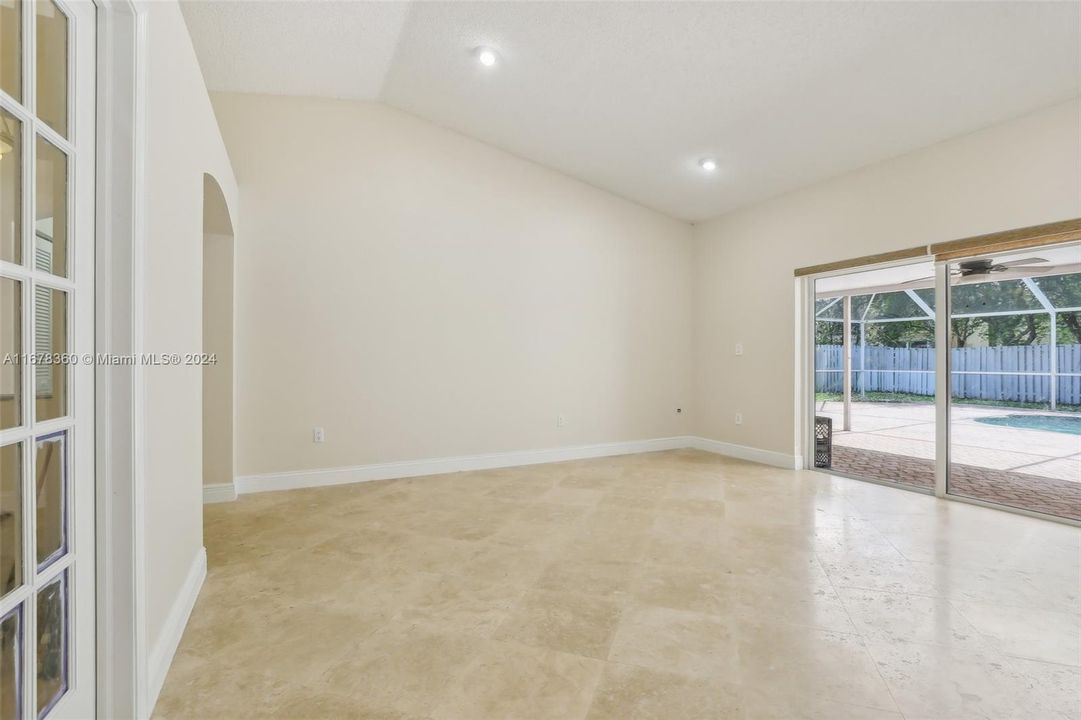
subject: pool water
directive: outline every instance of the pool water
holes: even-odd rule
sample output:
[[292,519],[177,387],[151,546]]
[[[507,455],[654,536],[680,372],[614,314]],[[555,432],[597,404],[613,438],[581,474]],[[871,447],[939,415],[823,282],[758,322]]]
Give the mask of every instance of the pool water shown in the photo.
[[1073,417],[1067,416],[1029,415],[1011,414],[1011,415],[976,418],[976,422],[1000,426],[1081,435],[1081,416]]

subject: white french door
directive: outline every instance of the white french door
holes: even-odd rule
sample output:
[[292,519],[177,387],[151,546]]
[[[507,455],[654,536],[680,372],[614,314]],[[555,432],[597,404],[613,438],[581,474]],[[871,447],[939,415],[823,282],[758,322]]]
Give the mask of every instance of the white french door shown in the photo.
[[89,718],[95,715],[95,645],[94,318],[95,6],[88,0],[0,0],[0,641],[0,720],[30,720],[36,718]]

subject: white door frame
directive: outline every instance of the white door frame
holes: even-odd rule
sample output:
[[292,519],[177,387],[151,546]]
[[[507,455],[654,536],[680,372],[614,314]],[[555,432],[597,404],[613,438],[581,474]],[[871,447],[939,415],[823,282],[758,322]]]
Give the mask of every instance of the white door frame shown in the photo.
[[950,271],[948,262],[936,262],[934,271],[935,315],[935,324],[934,333],[936,350],[935,361],[935,476],[934,493],[936,497],[945,498],[947,494],[949,468],[950,462],[951,364],[950,330],[951,326],[950,291]]
[[[144,552],[144,483],[142,443],[144,398],[142,369],[137,364],[96,367],[98,546],[97,714],[103,718],[147,718],[150,714],[145,611],[146,571]],[[142,202],[146,83],[146,14],[131,0],[95,0],[98,12],[98,119],[96,352],[138,357],[143,347],[143,321],[141,309],[143,253]]]
[[[797,324],[796,341],[800,356],[797,401],[800,417],[796,420],[799,435],[803,442],[802,457],[806,469],[924,494],[932,494],[942,499],[980,506],[1081,528],[1081,522],[1072,519],[949,493],[950,440],[951,376],[949,344],[950,317],[949,266],[959,260],[935,261],[935,334],[936,348],[945,348],[946,352],[936,352],[935,419],[935,483],[932,490],[909,485],[853,476],[830,469],[819,469],[814,466],[814,428],[813,417],[815,405],[815,280],[870,270],[901,266],[934,259],[929,255],[921,258],[912,258],[824,272],[797,278],[798,310],[802,316]],[[1062,243],[1048,243],[1049,248]]]

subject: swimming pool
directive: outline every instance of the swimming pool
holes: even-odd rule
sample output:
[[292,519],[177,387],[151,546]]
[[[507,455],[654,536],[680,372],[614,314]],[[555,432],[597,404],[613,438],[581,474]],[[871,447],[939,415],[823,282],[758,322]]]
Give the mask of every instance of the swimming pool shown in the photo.
[[1077,435],[1081,435],[1081,416],[1076,417],[1056,415],[1032,415],[1010,414],[1011,415],[974,418],[978,422],[993,425],[1025,429],[1039,430]]

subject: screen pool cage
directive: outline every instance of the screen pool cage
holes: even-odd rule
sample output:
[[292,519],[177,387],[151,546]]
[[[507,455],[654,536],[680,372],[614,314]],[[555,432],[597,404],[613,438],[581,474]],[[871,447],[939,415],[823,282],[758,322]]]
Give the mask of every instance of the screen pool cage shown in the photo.
[[[1081,271],[960,284],[951,287],[951,394],[956,399],[1039,405],[1051,410],[1081,407]],[[880,393],[935,397],[934,292],[931,287],[908,287],[904,285],[816,294],[815,316],[815,392],[842,393],[845,398]],[[846,364],[845,339],[853,350]]]

